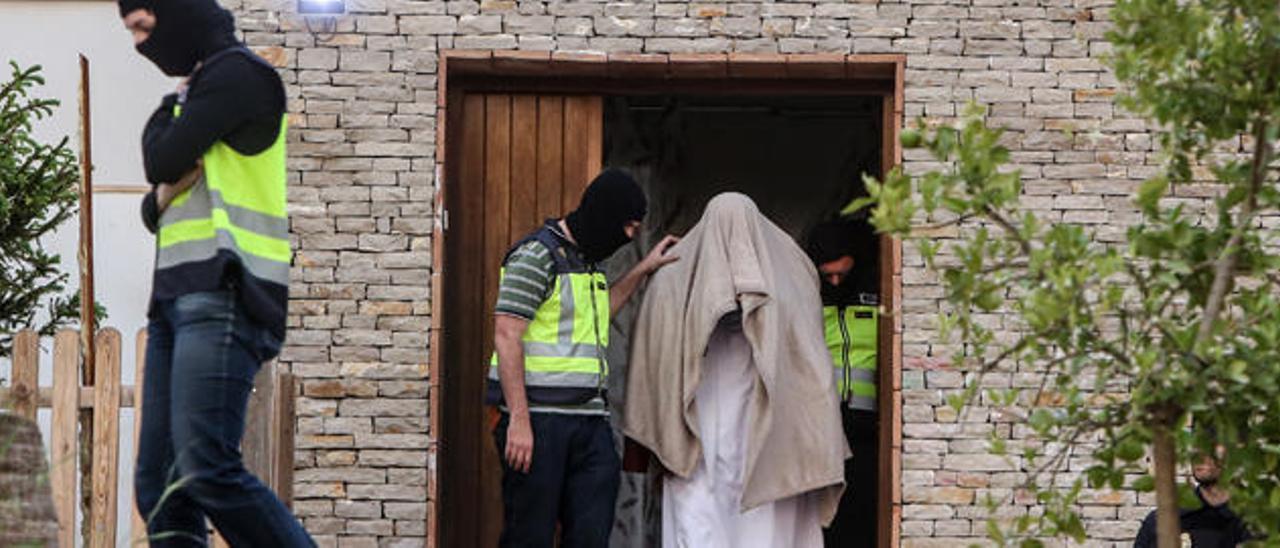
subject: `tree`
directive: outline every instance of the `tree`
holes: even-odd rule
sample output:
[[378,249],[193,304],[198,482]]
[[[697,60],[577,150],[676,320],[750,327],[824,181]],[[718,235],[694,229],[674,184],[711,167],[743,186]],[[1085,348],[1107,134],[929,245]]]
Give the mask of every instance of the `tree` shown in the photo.
[[[985,127],[982,110],[973,107],[956,123],[903,132],[903,146],[924,150],[945,167],[915,177],[895,169],[883,181],[867,180],[870,197],[850,207],[874,203],[873,224],[914,244],[942,279],[948,311],[939,322],[944,336],[961,342],[953,363],[973,373],[965,391],[950,400],[957,410],[974,401],[1023,417],[1032,435],[1023,442],[992,438],[992,450],[1014,453],[1031,470],[1025,488],[1045,512],[990,524],[989,533],[996,542],[1037,546],[1039,537],[1064,535],[1083,541],[1085,531],[1076,505],[1085,488],[1156,490],[1160,548],[1178,546],[1178,499],[1195,495],[1177,481],[1177,469],[1224,447],[1222,482],[1232,494],[1231,505],[1257,533],[1280,539],[1280,242],[1276,221],[1280,208],[1274,148],[1280,132],[1280,13],[1273,0],[1119,0],[1113,11],[1112,66],[1126,90],[1121,106],[1150,120],[1162,157],[1161,173],[1140,184],[1134,204],[1141,216],[1119,243],[1109,244],[1083,226],[1050,222],[1019,206],[1023,185],[1020,173],[1003,168],[1009,157],[998,130]],[[995,370],[1043,373],[1043,385],[1033,390],[982,390],[982,375]],[[1215,190],[1204,211],[1194,211],[1169,199],[1170,190],[1196,181]],[[1060,474],[1065,460],[1083,448],[1092,452],[1093,464],[1076,480]],[[961,235],[949,246],[929,237],[941,227]],[[992,313],[1005,314],[1006,324],[999,329],[984,320]],[[1143,463],[1150,454],[1155,474]]]
[[41,143],[31,136],[33,122],[50,117],[59,101],[31,97],[32,87],[45,84],[38,65],[23,69],[11,61],[12,78],[0,88],[0,356],[7,356],[11,350],[12,334],[22,328],[35,327],[37,310],[44,305],[48,318],[36,329],[43,335],[51,335],[54,330],[79,316],[79,296],[65,294],[68,274],[58,270],[59,256],[44,249],[40,240],[67,220],[76,211],[78,174],[75,158],[64,137],[54,145]]

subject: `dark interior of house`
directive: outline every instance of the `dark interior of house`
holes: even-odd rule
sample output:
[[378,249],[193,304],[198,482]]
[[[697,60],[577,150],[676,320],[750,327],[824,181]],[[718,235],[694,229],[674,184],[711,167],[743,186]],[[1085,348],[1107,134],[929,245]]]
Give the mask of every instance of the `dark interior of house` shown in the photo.
[[[666,233],[681,235],[697,223],[707,202],[718,193],[735,190],[751,197],[762,213],[803,245],[805,236],[818,223],[834,218],[847,203],[865,193],[862,175],[880,176],[882,101],[877,97],[846,96],[800,97],[737,96],[647,96],[606,97],[604,128],[604,166],[626,169],[643,185],[650,202],[643,232],[636,241],[615,255],[606,266],[612,280],[621,275]],[[624,474],[612,546],[653,546],[662,524],[654,480],[641,474]],[[625,405],[623,385],[626,375],[627,345],[636,307],[630,304],[613,321],[609,353],[611,405],[616,422]]]

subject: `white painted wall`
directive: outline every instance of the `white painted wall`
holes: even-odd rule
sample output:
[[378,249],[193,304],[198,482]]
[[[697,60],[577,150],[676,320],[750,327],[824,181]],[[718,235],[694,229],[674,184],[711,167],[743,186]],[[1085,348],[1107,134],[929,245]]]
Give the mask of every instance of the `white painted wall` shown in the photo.
[[[36,93],[63,101],[53,118],[38,125],[35,135],[48,143],[68,135],[74,150],[78,150],[79,124],[77,106],[79,75],[77,53],[83,53],[90,61],[94,180],[99,185],[130,185],[145,189],[139,144],[142,126],[163,95],[176,85],[134,50],[130,35],[122,27],[115,1],[0,1],[0,82],[9,80],[11,59],[21,66],[40,65],[47,84]],[[137,211],[141,193],[98,193],[94,195],[95,280],[97,300],[107,307],[110,318],[104,323],[124,333],[123,383],[132,384],[135,371],[134,333],[144,327],[154,254],[152,236],[143,228]],[[118,546],[129,546],[132,503],[133,444],[123,443],[120,448],[121,461]],[[72,274],[72,287],[78,287],[76,252],[79,224],[74,217],[44,244],[62,256],[62,269]],[[123,410],[119,429],[128,441],[133,430],[132,410]],[[48,351],[51,341],[45,341],[41,384],[51,385]],[[49,412],[45,410],[40,421],[48,443]],[[0,379],[10,377],[8,364],[0,364]]]

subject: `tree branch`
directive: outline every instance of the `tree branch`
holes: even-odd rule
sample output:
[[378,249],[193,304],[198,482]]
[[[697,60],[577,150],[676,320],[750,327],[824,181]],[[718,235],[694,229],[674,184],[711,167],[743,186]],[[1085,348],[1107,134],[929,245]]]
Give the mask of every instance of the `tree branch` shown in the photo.
[[1030,242],[1024,238],[1022,234],[1001,213],[997,211],[988,204],[983,204],[982,209],[983,213],[989,218],[995,222],[1009,235],[1016,241],[1026,256],[1030,256],[1033,250]]
[[1196,346],[1206,343],[1211,336],[1213,325],[1221,311],[1227,294],[1231,287],[1235,277],[1235,267],[1239,257],[1239,247],[1246,232],[1250,229],[1257,206],[1257,197],[1266,176],[1266,166],[1270,163],[1271,143],[1266,139],[1269,128],[1268,120],[1265,116],[1256,121],[1254,134],[1255,146],[1252,162],[1250,178],[1246,196],[1240,212],[1240,222],[1235,226],[1231,236],[1215,264],[1214,277],[1200,323],[1196,342]]
[[916,236],[913,232],[920,231],[929,231],[936,230],[953,226],[957,226],[970,219],[975,215],[971,214],[965,214],[956,217],[955,219],[930,224],[916,225],[910,227],[911,232],[910,236]]

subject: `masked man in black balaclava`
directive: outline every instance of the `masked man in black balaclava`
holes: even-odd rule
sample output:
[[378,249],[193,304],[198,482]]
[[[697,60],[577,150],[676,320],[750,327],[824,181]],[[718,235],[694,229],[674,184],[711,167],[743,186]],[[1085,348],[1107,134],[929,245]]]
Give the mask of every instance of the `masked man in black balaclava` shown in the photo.
[[[1230,494],[1220,482],[1222,469],[1221,464],[1226,455],[1226,446],[1217,446],[1213,456],[1203,456],[1191,467],[1191,476],[1194,481],[1197,500],[1192,504],[1179,506],[1180,545],[1195,548],[1231,548],[1241,545],[1253,538],[1242,519],[1229,508]],[[1157,532],[1157,514],[1154,509],[1144,519],[1135,538],[1133,548],[1154,548],[1158,545]]]
[[232,15],[212,0],[119,0],[121,16],[140,53],[169,76],[184,78],[177,92],[166,96],[145,126],[142,141],[145,172],[154,189],[143,199],[143,223],[157,235],[143,391],[143,416],[135,476],[136,501],[147,527],[152,546],[205,546],[207,517],[232,546],[314,546],[301,524],[263,483],[244,468],[239,448],[244,431],[246,406],[258,368],[278,353],[284,337],[290,251],[285,203],[285,95],[275,68],[237,42]]
[[845,434],[853,455],[846,463],[846,486],[837,514],[830,527],[824,531],[826,546],[855,547],[876,546],[878,457],[877,401],[878,277],[876,236],[871,226],[863,220],[840,219],[819,225],[809,237],[808,250],[821,276],[825,340],[833,359]]
[[493,436],[503,463],[504,526],[500,546],[552,546],[558,522],[562,545],[605,548],[608,542],[620,478],[620,462],[614,448],[605,391],[608,370],[604,359],[611,316],[623,306],[646,276],[677,258],[665,253],[678,239],[668,235],[611,288],[597,265],[634,238],[646,213],[646,198],[637,183],[622,171],[611,169],[599,174],[585,190],[578,208],[562,219],[552,219],[513,246],[504,260],[495,312],[495,353],[490,362],[487,403],[498,406],[502,413]]

